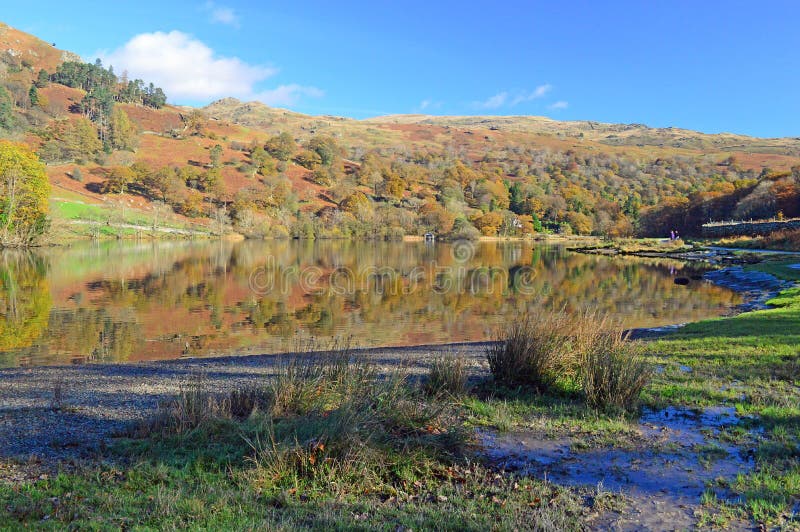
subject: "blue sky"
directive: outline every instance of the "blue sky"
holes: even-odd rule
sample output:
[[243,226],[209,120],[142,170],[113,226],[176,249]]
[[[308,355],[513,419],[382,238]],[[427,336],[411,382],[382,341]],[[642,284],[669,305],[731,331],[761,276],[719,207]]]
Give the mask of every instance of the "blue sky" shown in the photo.
[[0,15],[3,21],[90,59],[100,55],[114,65],[118,75],[123,68],[164,86],[172,103],[204,104],[226,95],[252,99],[306,113],[365,117],[393,113],[530,115],[691,128],[708,132],[726,131],[762,136],[800,136],[800,1],[735,1],[729,0],[504,2],[422,1],[333,1],[258,2],[233,0],[151,1],[108,3],[40,0],[34,9],[22,2],[7,2]]

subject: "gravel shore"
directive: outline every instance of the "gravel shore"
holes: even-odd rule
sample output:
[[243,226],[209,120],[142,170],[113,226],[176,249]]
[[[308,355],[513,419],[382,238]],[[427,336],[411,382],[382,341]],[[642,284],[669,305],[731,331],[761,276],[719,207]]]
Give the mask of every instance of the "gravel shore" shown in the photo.
[[[280,365],[295,355],[259,355],[251,356],[187,359],[129,364],[102,364],[0,369],[0,478],[6,477],[11,464],[39,464],[43,462],[59,462],[100,456],[111,439],[133,423],[155,413],[159,403],[174,396],[189,382],[200,378],[212,390],[222,392],[244,386],[257,384],[275,375]],[[367,349],[357,351],[381,368],[405,368],[412,373],[423,372],[431,359],[448,352],[458,353],[472,360],[475,372],[483,372],[485,343],[469,343],[411,347]]]

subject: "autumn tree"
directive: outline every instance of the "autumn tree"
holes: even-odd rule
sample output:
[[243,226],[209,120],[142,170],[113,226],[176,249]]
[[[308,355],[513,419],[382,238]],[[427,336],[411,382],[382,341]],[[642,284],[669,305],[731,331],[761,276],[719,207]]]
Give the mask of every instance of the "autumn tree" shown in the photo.
[[[44,141],[38,151],[40,158],[49,163],[62,163],[68,161],[84,162],[87,158],[84,153],[82,140],[75,127],[82,127],[81,133],[85,132],[87,142],[91,144],[91,148],[98,153],[102,148],[92,124],[83,118],[72,121],[65,119],[54,120],[41,134]],[[84,125],[89,126],[83,129]]]
[[365,209],[371,209],[371,201],[361,192],[355,192],[343,200],[340,205],[343,210],[350,213],[355,214]]
[[321,135],[313,138],[308,144],[308,149],[318,154],[323,166],[330,166],[339,155],[341,150],[336,141],[332,137],[325,135]]
[[504,222],[504,218],[502,214],[496,211],[492,211],[474,218],[473,223],[477,229],[479,229],[484,236],[496,236]]
[[111,169],[106,180],[103,185],[104,192],[121,194],[126,192],[128,185],[134,182],[136,178],[136,173],[129,167],[118,166]]
[[318,166],[322,165],[322,160],[320,156],[315,152],[310,150],[302,150],[295,158],[295,162],[301,166],[309,170],[316,170]]
[[115,107],[111,114],[109,128],[109,136],[108,140],[112,149],[133,151],[136,147],[137,135],[137,128],[130,120],[127,114],[120,107]]
[[455,221],[455,216],[440,205],[434,202],[428,202],[420,208],[420,222],[424,230],[431,230],[441,234],[450,232],[453,228]]
[[188,131],[190,135],[202,136],[207,123],[207,117],[203,112],[197,109],[193,109],[187,116],[180,115],[184,122],[184,128]]
[[395,173],[391,171],[384,171],[383,176],[383,180],[381,184],[381,192],[386,197],[397,200],[402,199],[406,187],[406,183]]
[[275,160],[260,146],[255,146],[250,153],[250,158],[252,163],[255,168],[256,172],[265,177],[274,175],[277,171]]
[[43,163],[39,159],[27,146],[4,141],[0,141],[0,246],[25,246],[34,243],[36,239],[44,233],[47,225],[48,201],[50,186]]
[[297,145],[292,135],[287,132],[282,132],[281,134],[270,138],[266,143],[265,148],[268,153],[280,161],[286,161],[290,160],[297,150]]

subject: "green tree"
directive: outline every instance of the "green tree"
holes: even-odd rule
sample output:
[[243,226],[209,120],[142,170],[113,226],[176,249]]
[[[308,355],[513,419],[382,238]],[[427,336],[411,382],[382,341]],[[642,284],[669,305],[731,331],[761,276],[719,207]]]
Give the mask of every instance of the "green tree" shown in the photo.
[[340,149],[335,140],[331,136],[323,135],[313,138],[308,145],[308,149],[317,153],[321,160],[321,164],[325,166],[330,166],[339,155]]
[[23,246],[32,244],[46,229],[50,186],[43,164],[30,148],[24,145],[4,141],[0,141],[0,246]]
[[29,90],[28,94],[31,106],[34,107],[38,106],[40,104],[40,100],[36,84],[32,84]]
[[221,159],[223,154],[223,149],[221,145],[217,144],[210,149],[210,153],[211,167],[217,169],[221,167],[222,163]]
[[14,104],[10,95],[4,87],[0,86],[0,129],[10,130],[14,124]]
[[49,74],[42,68],[38,73],[36,81],[34,83],[37,88],[42,88],[46,87],[49,83]]
[[266,143],[265,148],[269,154],[281,161],[287,161],[292,158],[292,157],[297,150],[297,145],[292,135],[287,132],[284,132],[279,135],[271,137]]

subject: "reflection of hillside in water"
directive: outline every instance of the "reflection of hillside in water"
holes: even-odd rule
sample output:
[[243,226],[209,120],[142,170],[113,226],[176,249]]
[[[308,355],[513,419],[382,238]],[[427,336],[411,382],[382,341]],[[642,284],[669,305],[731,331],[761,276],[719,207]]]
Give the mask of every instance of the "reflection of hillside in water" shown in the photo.
[[274,242],[189,242],[91,245],[45,251],[42,255],[3,253],[0,292],[0,365],[157,359],[245,352],[276,352],[294,348],[299,338],[352,335],[361,345],[393,345],[484,340],[494,328],[525,311],[541,312],[554,307],[576,311],[587,307],[611,314],[629,327],[653,326],[695,320],[720,314],[741,301],[734,293],[699,281],[688,288],[674,285],[671,270],[680,271],[681,263],[649,259],[612,258],[568,253],[557,247],[518,242],[469,244],[377,243],[282,241]]

